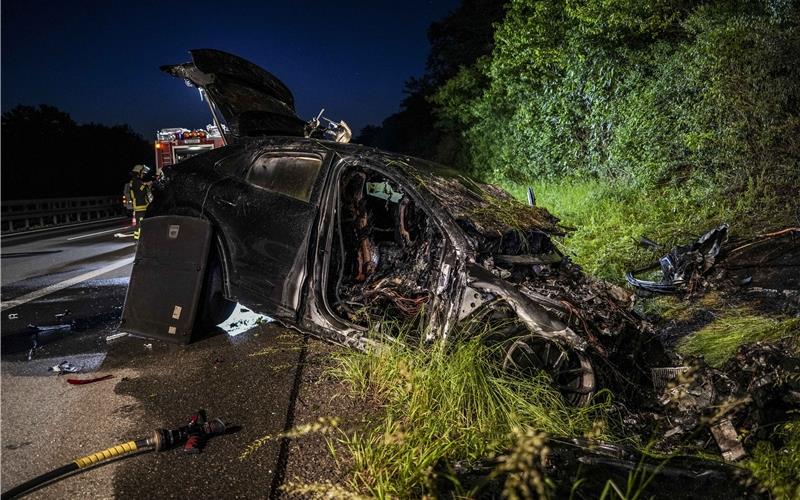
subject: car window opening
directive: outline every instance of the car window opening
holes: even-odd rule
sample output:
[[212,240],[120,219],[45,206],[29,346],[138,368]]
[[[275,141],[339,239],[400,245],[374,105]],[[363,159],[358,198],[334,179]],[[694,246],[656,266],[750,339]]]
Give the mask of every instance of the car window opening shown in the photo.
[[327,290],[330,302],[340,317],[356,324],[369,327],[370,321],[383,320],[414,321],[419,319],[431,297],[434,270],[443,240],[440,233],[428,216],[397,183],[376,172],[356,168],[346,173],[340,181],[337,216]]
[[308,202],[322,162],[319,157],[289,156],[266,154],[256,160],[249,170],[247,177],[248,182],[261,188],[283,194],[304,202]]

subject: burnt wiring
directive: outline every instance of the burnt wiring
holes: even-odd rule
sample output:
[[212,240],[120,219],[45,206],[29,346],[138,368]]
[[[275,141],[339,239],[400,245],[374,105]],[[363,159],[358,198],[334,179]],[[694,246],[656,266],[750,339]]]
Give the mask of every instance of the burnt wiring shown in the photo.
[[361,324],[370,318],[391,316],[400,319],[416,318],[431,300],[429,281],[433,266],[433,254],[431,242],[441,240],[411,198],[389,180],[377,174],[357,170],[342,178],[342,195],[337,203],[336,228],[338,243],[336,247],[338,268],[334,286],[329,288],[336,310],[342,317]]
[[366,300],[371,302],[380,297],[386,297],[392,302],[397,309],[407,316],[412,317],[420,313],[422,308],[430,299],[430,294],[426,292],[419,292],[415,293],[416,297],[405,296],[400,293],[394,288],[384,285],[388,278],[384,278],[372,288],[364,291],[363,295]]

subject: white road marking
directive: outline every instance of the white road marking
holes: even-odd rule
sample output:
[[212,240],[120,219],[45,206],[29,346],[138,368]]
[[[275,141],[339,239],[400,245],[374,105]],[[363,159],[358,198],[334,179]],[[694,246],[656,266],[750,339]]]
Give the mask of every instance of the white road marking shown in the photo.
[[118,231],[122,229],[126,229],[130,227],[131,226],[123,226],[125,227],[111,229],[94,233],[90,233],[92,234],[78,236],[67,238],[66,241],[78,240],[79,239],[86,238],[102,234],[108,233],[114,231]]
[[134,261],[134,257],[129,257],[106,266],[80,275],[46,287],[29,293],[15,299],[0,303],[0,311],[4,311],[69,287],[112,271],[129,264]]

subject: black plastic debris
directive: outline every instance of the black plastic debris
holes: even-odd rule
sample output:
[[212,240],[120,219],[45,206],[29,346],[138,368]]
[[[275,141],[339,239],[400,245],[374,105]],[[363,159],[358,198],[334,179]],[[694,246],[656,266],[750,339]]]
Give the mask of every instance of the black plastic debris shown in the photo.
[[57,319],[63,319],[72,314],[70,310],[69,309],[65,309],[62,313],[58,313],[53,316]]
[[655,250],[662,248],[661,245],[645,236],[641,236],[638,242],[641,247],[645,248]]
[[46,343],[51,334],[55,334],[72,331],[75,325],[75,322],[66,324],[46,325],[41,326],[32,324],[28,324],[31,346],[28,351],[27,358],[28,362],[32,360],[41,343]]
[[736,354],[720,368],[714,368],[697,359],[692,360],[692,366],[677,377],[675,382],[664,391],[661,398],[663,418],[657,435],[663,436],[657,445],[658,449],[667,450],[692,441],[696,444],[707,443],[712,437],[724,458],[729,461],[735,461],[743,457],[752,443],[769,439],[776,423],[789,421],[800,409],[800,357],[795,355],[788,338],[775,344],[760,342],[740,347]]
[[73,324],[65,324],[47,325],[41,326],[30,324],[27,326],[34,331],[38,333],[45,332],[47,333],[61,331],[67,331],[72,330]]
[[[694,283],[712,268],[728,235],[728,224],[723,224],[706,233],[693,243],[673,248],[668,254],[660,258],[658,263],[626,273],[626,279],[633,287],[653,293],[668,294],[677,294],[691,289]],[[637,279],[635,274],[660,267],[662,276],[660,281],[648,281]],[[652,247],[653,241],[642,238],[642,242],[647,241],[647,245]]]

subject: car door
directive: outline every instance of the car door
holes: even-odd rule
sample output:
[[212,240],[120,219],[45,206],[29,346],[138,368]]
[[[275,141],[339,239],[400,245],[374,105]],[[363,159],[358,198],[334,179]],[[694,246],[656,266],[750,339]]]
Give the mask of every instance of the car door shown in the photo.
[[232,270],[231,285],[233,295],[260,312],[293,321],[301,304],[301,293],[307,270],[309,240],[317,213],[317,200],[324,168],[329,160],[322,150],[284,150],[268,149],[253,157],[238,176],[226,178],[214,188],[212,199],[225,230]]

